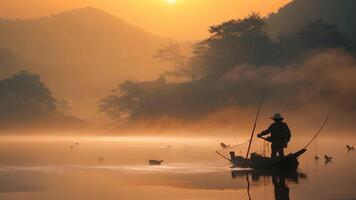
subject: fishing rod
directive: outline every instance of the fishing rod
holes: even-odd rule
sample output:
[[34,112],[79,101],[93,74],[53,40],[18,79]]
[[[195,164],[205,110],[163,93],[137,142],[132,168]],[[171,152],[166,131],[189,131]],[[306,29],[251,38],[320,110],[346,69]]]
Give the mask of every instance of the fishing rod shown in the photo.
[[232,162],[232,160],[226,157],[219,152],[217,151],[215,151],[219,156],[229,161],[230,162]]
[[305,149],[307,149],[310,144],[315,140],[322,130],[327,123],[329,119],[329,117],[327,117],[325,121],[324,121],[322,125],[314,136],[311,140],[304,148]]
[[268,87],[266,87],[263,92],[260,103],[258,109],[254,124],[250,138],[248,147],[247,151],[246,156],[245,158],[247,159],[249,155],[252,141],[255,131],[257,123],[260,113],[264,100],[266,94],[267,88]]

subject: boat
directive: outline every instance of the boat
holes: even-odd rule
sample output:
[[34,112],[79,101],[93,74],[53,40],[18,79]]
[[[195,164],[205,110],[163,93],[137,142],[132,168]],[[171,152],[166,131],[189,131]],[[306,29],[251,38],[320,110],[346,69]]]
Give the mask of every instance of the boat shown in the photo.
[[165,160],[149,160],[149,165],[161,165],[164,161]]
[[230,152],[232,166],[233,168],[237,167],[242,168],[262,169],[266,170],[267,169],[292,170],[296,170],[299,166],[298,157],[305,153],[307,149],[303,149],[299,151],[294,153],[291,153],[285,156],[280,156],[275,158],[271,158],[255,153],[251,153],[251,157],[246,159],[246,158],[239,156],[235,156],[235,155],[234,151]]
[[299,167],[298,157],[305,153],[308,150],[304,149],[303,149],[299,151],[294,153],[291,153],[285,156],[280,156],[275,158],[271,158],[255,153],[251,153],[251,154],[250,158],[245,158],[241,156],[236,156],[234,151],[230,151],[230,158],[225,157],[217,151],[218,154],[231,162],[232,166],[231,168],[245,168],[269,170],[295,170]]
[[[216,151],[216,153],[225,159],[231,162],[233,168],[249,168],[259,170],[270,170],[274,171],[276,170],[293,171],[297,170],[299,165],[298,158],[300,156],[306,152],[309,145],[314,141],[328,121],[330,117],[327,117],[320,128],[313,137],[302,150],[283,156],[279,156],[274,158],[270,158],[259,154],[254,152],[250,154],[250,151],[257,123],[260,113],[261,108],[263,103],[266,91],[266,89],[263,93],[258,109],[254,124],[251,135],[249,140],[247,152],[245,157],[240,156],[236,156],[234,151],[230,151],[230,159],[221,154],[220,152]],[[265,138],[261,136],[258,136],[259,138],[267,141],[271,143],[270,138]]]

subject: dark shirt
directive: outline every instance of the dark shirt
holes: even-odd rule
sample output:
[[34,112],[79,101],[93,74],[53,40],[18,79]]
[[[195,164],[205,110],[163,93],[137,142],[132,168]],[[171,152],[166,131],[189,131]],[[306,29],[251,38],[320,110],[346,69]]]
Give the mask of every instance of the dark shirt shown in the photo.
[[269,134],[271,134],[271,138],[270,139],[272,143],[280,143],[284,144],[288,143],[291,137],[291,133],[289,128],[287,124],[281,121],[278,121],[270,125],[270,127],[266,130],[260,133],[262,134],[259,135],[263,136]]

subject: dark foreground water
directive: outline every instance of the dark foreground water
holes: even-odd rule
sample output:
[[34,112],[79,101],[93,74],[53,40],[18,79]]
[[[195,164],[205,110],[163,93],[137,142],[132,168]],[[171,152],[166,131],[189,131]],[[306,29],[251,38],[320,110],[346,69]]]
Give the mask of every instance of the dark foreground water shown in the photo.
[[[356,144],[354,140],[348,138],[330,139],[319,139],[316,147],[314,143],[305,155],[300,158],[300,168],[296,174],[269,174],[239,169],[231,170],[228,163],[216,155],[213,151],[218,150],[225,154],[229,152],[220,149],[219,144],[222,140],[227,143],[244,143],[246,139],[226,138],[188,138],[130,137],[79,137],[73,138],[45,137],[2,137],[0,143],[0,199],[49,200],[64,200],[118,199],[122,200],[179,199],[189,200],[202,199],[334,199],[344,200],[356,198],[356,152],[347,152],[346,144]],[[309,138],[293,140],[286,152],[297,151]],[[253,144],[253,151],[268,153],[268,149],[263,149],[263,142],[258,141]],[[165,160],[163,166],[148,166],[148,159]],[[323,157],[324,153],[333,156],[333,162],[325,163]],[[238,154],[245,152],[245,146],[235,149]],[[321,156],[320,160],[316,162],[314,158],[315,154]]]

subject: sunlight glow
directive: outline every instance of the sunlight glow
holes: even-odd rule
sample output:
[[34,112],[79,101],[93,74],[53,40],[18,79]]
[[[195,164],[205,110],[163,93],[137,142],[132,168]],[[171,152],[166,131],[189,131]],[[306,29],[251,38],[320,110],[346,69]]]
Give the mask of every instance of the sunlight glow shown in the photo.
[[165,0],[167,4],[168,3],[170,4],[174,4],[178,1],[176,0]]

